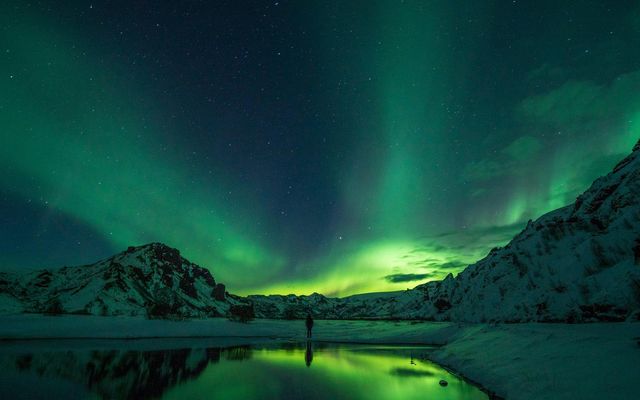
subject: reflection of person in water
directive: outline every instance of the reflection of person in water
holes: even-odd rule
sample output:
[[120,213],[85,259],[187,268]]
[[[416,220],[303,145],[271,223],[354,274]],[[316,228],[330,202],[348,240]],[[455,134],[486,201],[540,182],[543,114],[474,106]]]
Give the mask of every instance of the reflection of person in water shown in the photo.
[[305,356],[305,362],[308,368],[311,364],[313,359],[313,353],[312,346],[310,341],[307,341],[307,344]]
[[307,338],[311,338],[312,334],[312,330],[314,322],[312,317],[310,313],[308,313],[306,319],[307,337]]

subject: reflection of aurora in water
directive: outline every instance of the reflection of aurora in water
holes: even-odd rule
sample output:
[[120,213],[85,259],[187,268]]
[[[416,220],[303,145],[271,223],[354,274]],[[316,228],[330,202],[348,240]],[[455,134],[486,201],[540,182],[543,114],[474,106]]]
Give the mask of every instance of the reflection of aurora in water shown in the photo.
[[[312,346],[285,344],[275,347],[254,348],[248,347],[164,350],[160,351],[101,350],[48,351],[26,354],[17,352],[0,355],[0,364],[6,372],[0,382],[0,397],[9,398],[16,391],[29,398],[45,398],[54,394],[69,398],[154,398],[183,399],[200,398],[249,399],[369,399],[407,399],[436,397],[440,399],[487,399],[486,395],[475,387],[452,375],[442,368],[426,360],[427,348],[357,345],[339,346],[323,344]],[[437,382],[445,378],[450,384],[443,389]]]

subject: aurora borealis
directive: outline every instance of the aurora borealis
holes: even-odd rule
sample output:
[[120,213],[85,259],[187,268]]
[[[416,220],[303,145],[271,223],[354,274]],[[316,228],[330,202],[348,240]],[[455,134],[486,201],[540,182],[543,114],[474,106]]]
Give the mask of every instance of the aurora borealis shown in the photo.
[[133,245],[159,241],[180,249],[184,256],[208,269],[234,293],[321,293],[332,295],[403,289],[456,272],[508,240],[532,218],[569,203],[629,151],[640,135],[640,6],[637,2],[493,1],[330,1],[314,2],[272,1],[160,2],[2,2],[0,14],[0,269],[27,269],[93,262]]

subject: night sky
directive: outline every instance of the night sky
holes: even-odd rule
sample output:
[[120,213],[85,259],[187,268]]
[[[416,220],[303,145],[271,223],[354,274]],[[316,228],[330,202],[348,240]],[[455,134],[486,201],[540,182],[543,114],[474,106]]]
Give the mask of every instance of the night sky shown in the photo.
[[569,203],[630,150],[640,135],[640,4],[636,1],[343,1],[232,1],[194,2],[93,1],[3,2],[0,6],[0,269],[19,270],[94,262],[134,245],[158,241],[180,249],[183,256],[207,268],[234,293],[283,293],[343,295],[361,292],[404,289],[457,272],[507,240],[532,218]]

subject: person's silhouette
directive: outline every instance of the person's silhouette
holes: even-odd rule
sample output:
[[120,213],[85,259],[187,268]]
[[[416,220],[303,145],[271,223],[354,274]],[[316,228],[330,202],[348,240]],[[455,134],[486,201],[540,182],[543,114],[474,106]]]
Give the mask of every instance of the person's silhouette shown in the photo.
[[305,356],[305,362],[307,367],[310,367],[311,364],[313,359],[313,352],[312,348],[311,341],[307,341],[307,344]]
[[310,313],[308,313],[305,322],[307,330],[307,337],[309,340],[312,336],[312,330],[314,322],[312,317]]

